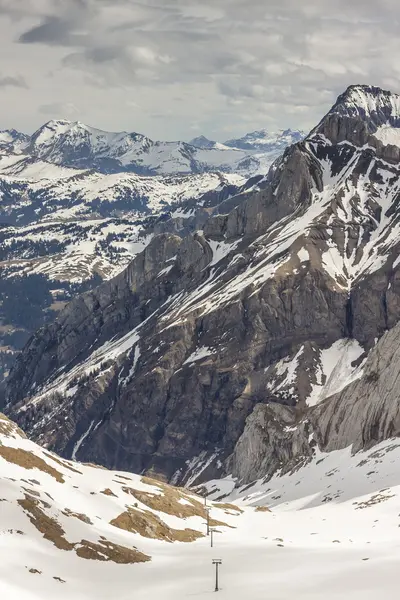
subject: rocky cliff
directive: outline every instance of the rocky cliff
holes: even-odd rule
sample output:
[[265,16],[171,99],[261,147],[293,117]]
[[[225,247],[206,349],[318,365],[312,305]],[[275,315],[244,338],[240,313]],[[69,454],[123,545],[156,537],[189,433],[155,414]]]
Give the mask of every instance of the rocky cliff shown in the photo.
[[398,388],[398,380],[400,373],[400,323],[393,328],[385,333],[370,352],[365,364],[354,373],[353,380],[342,390],[312,407],[303,415],[294,408],[275,404],[257,404],[246,423],[245,429],[228,461],[228,470],[241,482],[253,481],[262,475],[269,477],[280,469],[284,472],[290,472],[313,457],[317,448],[324,453],[351,447],[353,453],[369,449],[383,440],[400,436],[400,408]]
[[398,255],[400,246],[398,145],[399,97],[369,86],[352,86],[340,98],[329,113],[304,141],[291,146],[266,175],[212,210],[196,232],[178,232],[172,219],[120,276],[68,304],[55,323],[39,331],[29,342],[9,377],[6,410],[36,440],[68,457],[99,462],[109,467],[154,472],[176,482],[186,482],[231,471],[244,481],[275,470],[294,458],[308,456],[317,442],[328,449],[339,443],[367,444],[397,432],[396,426],[376,426],[369,410],[367,432],[361,438],[351,420],[340,419],[341,435],[332,424],[340,411],[324,407],[347,402],[344,388],[361,374],[368,354],[382,335],[397,324],[400,316]]

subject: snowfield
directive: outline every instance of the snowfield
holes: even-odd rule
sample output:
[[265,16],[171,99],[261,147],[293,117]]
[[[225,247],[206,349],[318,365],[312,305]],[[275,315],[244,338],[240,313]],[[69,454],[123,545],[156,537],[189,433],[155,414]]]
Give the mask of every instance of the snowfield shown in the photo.
[[[398,555],[400,548],[400,474],[397,467],[400,456],[400,442],[396,439],[385,442],[369,451],[352,456],[350,449],[325,454],[317,453],[313,460],[293,473],[278,474],[268,482],[258,481],[250,486],[237,487],[231,478],[205,483],[212,518],[225,524],[215,525],[214,548],[210,548],[210,538],[205,536],[191,542],[176,541],[190,529],[194,538],[206,533],[203,498],[182,490],[126,473],[113,472],[58,458],[19,435],[16,426],[0,417],[0,594],[8,600],[105,600],[110,598],[146,600],[173,600],[193,597],[207,599],[214,591],[213,558],[221,558],[219,597],[232,600],[273,598],[277,600],[346,599],[375,600],[378,593],[386,600],[397,598]],[[118,517],[130,511],[132,519],[118,522]]]

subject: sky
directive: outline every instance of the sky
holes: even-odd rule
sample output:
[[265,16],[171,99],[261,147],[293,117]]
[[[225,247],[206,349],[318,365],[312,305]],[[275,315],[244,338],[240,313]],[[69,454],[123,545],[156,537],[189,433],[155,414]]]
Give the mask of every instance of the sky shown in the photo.
[[14,128],[30,133],[52,118],[78,120],[100,129],[136,131],[156,139],[187,140],[201,134],[220,142],[263,127],[271,131],[288,127],[309,130],[317,123],[348,85],[367,82],[400,93],[400,41],[398,35],[400,15],[399,0],[236,0],[30,0],[0,0],[0,128]]

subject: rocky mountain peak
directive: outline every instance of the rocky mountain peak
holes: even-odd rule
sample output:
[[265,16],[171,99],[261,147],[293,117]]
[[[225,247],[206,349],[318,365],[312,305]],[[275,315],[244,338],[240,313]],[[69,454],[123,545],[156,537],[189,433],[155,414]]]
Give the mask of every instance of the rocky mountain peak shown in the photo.
[[344,93],[339,96],[337,101],[329,113],[337,112],[351,116],[361,116],[365,118],[374,118],[375,115],[379,115],[383,118],[391,117],[395,119],[400,117],[400,96],[393,92],[369,85],[353,85],[348,87]]
[[4,147],[8,147],[14,143],[19,144],[29,141],[29,136],[13,128],[0,131],[0,148]]
[[307,139],[320,141],[324,139],[333,144],[347,143],[357,147],[370,147],[375,148],[381,158],[392,163],[398,161],[400,157],[399,146],[400,148],[400,96],[392,92],[383,90],[375,86],[361,85],[354,85],[347,88],[345,92],[339,96],[333,107],[310,134]]

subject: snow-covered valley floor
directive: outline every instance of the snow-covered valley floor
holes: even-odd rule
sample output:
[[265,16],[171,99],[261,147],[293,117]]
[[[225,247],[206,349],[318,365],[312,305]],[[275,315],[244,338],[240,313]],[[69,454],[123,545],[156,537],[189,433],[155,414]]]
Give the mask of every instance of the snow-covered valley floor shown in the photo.
[[[396,599],[398,594],[398,566],[400,559],[400,440],[390,440],[354,457],[348,449],[326,454],[317,453],[314,460],[294,473],[275,477],[268,482],[259,481],[250,486],[235,489],[231,478],[207,483],[212,518],[222,523],[215,526],[214,547],[210,548],[210,538],[205,536],[191,542],[176,541],[182,535],[203,535],[206,529],[203,499],[190,493],[127,473],[113,472],[57,458],[20,435],[13,425],[0,418],[0,598],[6,600],[129,600],[173,600],[188,598],[209,598],[214,592],[214,558],[221,558],[219,598],[232,600],[353,599]],[[109,544],[126,551],[137,550],[144,561],[118,565],[106,549]],[[131,520],[120,519],[130,511]]]

